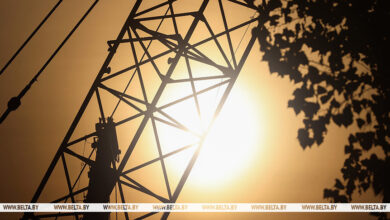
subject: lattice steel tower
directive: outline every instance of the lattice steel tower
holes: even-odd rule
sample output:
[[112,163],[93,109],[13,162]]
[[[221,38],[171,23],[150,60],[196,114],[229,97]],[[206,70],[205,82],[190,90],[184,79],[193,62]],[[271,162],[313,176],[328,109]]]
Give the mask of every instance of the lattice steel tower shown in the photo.
[[[223,106],[243,66],[256,39],[256,26],[249,27],[252,23],[256,23],[256,7],[249,1],[228,0],[202,1],[171,0],[163,1],[148,1],[136,0],[134,5],[117,38],[108,42],[108,55],[42,180],[31,202],[86,202],[90,203],[127,202],[145,202],[158,201],[162,203],[175,203],[195,163],[211,125]],[[25,213],[24,219],[39,219],[72,216],[76,219],[109,219],[109,213]],[[124,212],[122,218],[144,218],[157,215],[157,213],[143,213],[138,216]],[[176,159],[183,155],[182,167],[169,165]],[[170,213],[158,213],[165,220]]]

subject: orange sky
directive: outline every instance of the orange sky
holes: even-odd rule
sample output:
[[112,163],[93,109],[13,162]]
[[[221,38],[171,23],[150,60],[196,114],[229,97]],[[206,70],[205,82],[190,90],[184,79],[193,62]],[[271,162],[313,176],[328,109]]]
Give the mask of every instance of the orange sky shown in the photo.
[[[303,151],[296,138],[298,129],[301,125],[302,115],[296,116],[292,109],[287,109],[287,102],[292,96],[294,85],[286,79],[282,79],[270,74],[266,63],[262,62],[257,41],[232,91],[232,96],[236,94],[247,95],[253,112],[259,112],[250,124],[239,125],[243,131],[261,128],[262,132],[253,143],[254,155],[247,166],[226,181],[210,184],[200,184],[190,175],[177,202],[328,202],[322,198],[324,188],[332,186],[336,177],[340,177],[340,170],[344,161],[344,146],[347,142],[348,130],[331,125],[323,145]],[[0,141],[2,151],[0,155],[0,172],[2,176],[0,191],[0,202],[29,202],[87,92],[107,54],[107,41],[115,38],[130,10],[132,5],[128,0],[109,1],[102,0],[45,71],[22,101],[21,107],[10,115],[0,126]],[[63,2],[59,9],[0,78],[0,112],[5,110],[8,100],[19,92],[38,70],[93,1],[68,0]],[[4,65],[12,55],[56,2],[47,0],[21,1],[4,0],[0,2],[0,66]],[[354,213],[325,214],[219,213],[194,213],[189,215],[185,213],[173,213],[170,219],[256,219],[260,218],[273,219],[345,219],[349,218],[362,219],[373,218],[365,214]],[[373,198],[370,190],[365,196],[355,195],[355,202],[379,202],[380,198]],[[240,113],[240,108],[228,111]],[[7,216],[2,212],[0,218]]]

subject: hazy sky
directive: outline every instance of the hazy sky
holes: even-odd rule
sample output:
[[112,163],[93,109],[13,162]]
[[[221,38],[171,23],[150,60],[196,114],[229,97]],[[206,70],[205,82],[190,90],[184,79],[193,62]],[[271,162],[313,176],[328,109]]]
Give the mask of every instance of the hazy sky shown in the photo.
[[[227,102],[227,115],[253,114],[248,124],[235,119],[243,136],[230,136],[229,140],[245,144],[245,134],[253,130],[257,132],[247,149],[252,149],[248,162],[231,177],[218,182],[207,184],[207,180],[200,183],[195,175],[190,176],[177,202],[329,202],[323,199],[323,189],[333,186],[335,177],[341,178],[340,171],[344,161],[344,146],[347,142],[348,130],[331,125],[323,145],[304,150],[299,145],[297,138],[297,130],[301,126],[302,115],[296,116],[293,110],[287,108],[287,102],[291,97],[295,86],[286,79],[282,79],[270,74],[266,64],[262,62],[257,41],[232,91],[231,96],[241,100],[240,106],[249,106],[250,110],[235,107],[234,98]],[[29,202],[82,102],[108,52],[106,41],[115,39],[124,21],[132,7],[132,1],[124,0],[111,1],[101,0],[94,10],[64,47],[23,99],[21,107],[10,115],[0,126],[0,171],[2,178],[0,190],[0,202]],[[93,1],[66,0],[60,7],[20,55],[0,77],[0,112],[5,111],[9,98],[18,94],[46,60]],[[57,1],[51,0],[2,0],[0,4],[0,66],[3,66]],[[346,213],[334,214],[300,214],[222,213],[216,214],[210,213],[178,214],[172,213],[171,219],[256,219],[260,218],[273,219],[345,219],[349,218],[362,219],[373,218],[365,214],[350,214]],[[380,198],[373,198],[370,189],[365,196],[355,195],[355,202],[379,202]],[[222,160],[221,166],[228,166],[230,161]],[[237,125],[231,124],[231,130],[237,129]],[[0,218],[7,216],[2,212]],[[91,121],[92,126],[96,121]]]

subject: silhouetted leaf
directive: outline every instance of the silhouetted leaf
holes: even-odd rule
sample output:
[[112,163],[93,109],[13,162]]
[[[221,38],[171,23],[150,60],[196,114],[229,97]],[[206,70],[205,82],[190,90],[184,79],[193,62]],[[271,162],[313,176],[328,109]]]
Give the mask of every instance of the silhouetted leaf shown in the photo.
[[360,113],[362,109],[361,105],[359,101],[354,101],[352,102],[353,106],[352,104],[353,108],[353,110],[357,113],[359,114]]
[[[259,8],[259,17],[260,29],[258,38],[260,45],[260,49],[264,54],[264,60],[269,61],[270,72],[276,72],[278,76],[287,76],[296,86],[292,99],[288,103],[288,107],[294,108],[296,114],[304,112],[304,128],[298,129],[298,137],[300,145],[305,148],[316,143],[320,145],[323,141],[326,129],[331,120],[338,126],[350,127],[355,120],[360,132],[348,128],[350,134],[344,150],[347,157],[341,170],[344,181],[336,180],[336,185],[331,189],[324,189],[324,198],[330,199],[335,202],[348,202],[352,200],[352,195],[356,189],[365,191],[371,186],[376,194],[383,195],[383,201],[390,202],[390,182],[388,173],[390,169],[389,160],[379,159],[376,154],[387,155],[390,150],[389,135],[390,113],[390,66],[387,59],[390,48],[390,30],[382,25],[383,21],[390,20],[390,5],[387,1],[379,0],[355,1],[316,1],[294,0],[288,1],[282,5],[279,0],[271,0],[272,4],[280,6],[269,6],[267,1],[261,1]],[[371,156],[369,160],[362,159],[362,149]],[[273,20],[266,25],[261,22]],[[375,145],[375,151],[368,151]]]
[[346,127],[352,124],[353,117],[350,105],[349,105],[344,108],[342,113],[340,114],[333,115],[332,120],[339,126],[341,126],[342,125]]
[[344,154],[348,154],[352,152],[353,148],[353,146],[351,145],[346,145],[345,148],[344,152],[346,153]]
[[320,107],[318,103],[316,103],[306,102],[303,106],[303,110],[305,114],[305,116],[312,118],[314,114],[318,111]]
[[374,135],[376,135],[372,132],[367,132],[363,133],[356,133],[356,136],[359,142],[365,151],[371,149],[373,143]]
[[339,108],[340,107],[340,103],[338,102],[334,99],[331,101],[331,106],[335,108]]
[[309,138],[309,134],[307,130],[302,128],[298,130],[298,139],[302,148],[305,149],[307,147],[308,147],[312,146],[314,142],[313,139]]
[[366,114],[366,119],[368,124],[371,124],[371,114],[369,113]]
[[356,142],[357,140],[355,136],[356,135],[350,134],[348,138],[349,143],[352,144]]
[[332,117],[333,121],[336,125],[340,126],[342,125],[344,120],[342,114],[336,114],[338,115],[333,115]]
[[333,93],[331,90],[330,92],[329,92],[325,95],[320,98],[322,104],[323,104],[327,102],[328,102],[328,100],[332,97]]
[[324,139],[324,134],[325,134],[327,130],[326,128],[326,124],[329,123],[328,120],[328,118],[324,116],[320,116],[318,120],[313,120],[310,125],[312,129],[314,134],[314,138],[315,142],[319,145],[322,144],[322,143]]
[[270,25],[274,26],[278,24],[277,19],[281,18],[280,17],[279,15],[274,15],[272,16],[271,16],[270,20],[271,24]]
[[296,104],[296,99],[292,100],[289,100],[288,102],[288,106],[289,108],[293,108],[295,112],[296,115],[298,115],[301,110],[301,106]]
[[360,157],[362,154],[360,149],[353,149],[351,152],[350,156],[354,161],[358,161]]
[[272,0],[268,1],[268,6],[267,6],[269,10],[273,10],[281,7],[282,5],[280,1],[278,0]]
[[339,179],[336,179],[335,187],[339,189],[344,189],[344,186]]
[[300,72],[296,70],[292,70],[289,75],[290,79],[295,83],[301,82],[303,78],[302,77]]
[[317,88],[317,92],[318,94],[322,94],[328,91],[324,88],[325,87],[319,86]]
[[356,120],[359,128],[360,128],[364,125],[365,121],[363,119],[359,118]]
[[301,25],[297,23],[295,26],[295,31],[298,33],[301,29]]
[[[335,194],[334,192],[336,192],[334,190],[324,189],[324,198],[334,198]],[[338,195],[338,191],[337,189],[337,193]]]
[[346,185],[347,190],[346,191],[347,195],[351,195],[354,190],[356,187],[354,181],[350,180],[347,182],[347,187]]

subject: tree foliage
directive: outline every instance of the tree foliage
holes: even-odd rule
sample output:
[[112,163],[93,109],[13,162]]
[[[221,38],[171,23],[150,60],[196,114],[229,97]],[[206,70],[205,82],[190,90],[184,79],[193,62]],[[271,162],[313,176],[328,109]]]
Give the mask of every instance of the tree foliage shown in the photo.
[[263,0],[258,6],[260,30],[257,35],[264,61],[268,62],[270,71],[282,77],[288,77],[296,86],[292,99],[287,104],[296,114],[304,114],[303,127],[298,130],[297,135],[300,144],[303,149],[322,144],[329,125],[333,123],[339,126],[353,128],[348,139],[349,144],[345,148],[346,159],[341,169],[343,180],[336,179],[333,187],[324,190],[324,197],[335,202],[346,202],[351,201],[353,192],[364,192],[370,187],[374,189],[375,194],[383,197],[383,202],[390,202],[390,160],[389,156],[390,146],[390,75],[387,55],[390,51],[388,21],[390,21],[390,1],[384,0],[366,0],[360,1],[344,0]]

